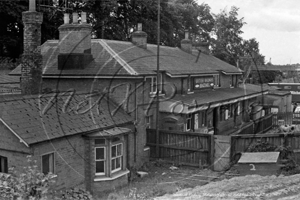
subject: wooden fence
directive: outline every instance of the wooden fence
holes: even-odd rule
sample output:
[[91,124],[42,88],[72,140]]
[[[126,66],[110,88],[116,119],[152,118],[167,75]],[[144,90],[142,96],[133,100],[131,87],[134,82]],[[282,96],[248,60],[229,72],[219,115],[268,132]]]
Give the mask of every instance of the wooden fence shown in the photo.
[[231,160],[234,160],[238,154],[242,152],[246,152],[249,148],[252,145],[258,142],[267,142],[273,145],[287,147],[289,146],[294,152],[296,161],[300,164],[300,133],[290,134],[285,134],[281,133],[279,134],[259,134],[243,135],[239,135],[231,136]]
[[[159,130],[159,142],[160,143],[156,144],[156,129],[147,129],[147,144],[150,148],[150,157],[155,158],[159,158],[171,162],[175,164],[181,164],[191,166],[206,166],[211,165],[213,157],[211,149],[213,148],[213,139],[212,135],[188,132],[169,131],[165,130]],[[156,148],[158,148],[158,152],[156,152]]]
[[271,113],[270,115],[268,115],[264,117],[254,121],[254,128],[253,133],[255,134],[259,134],[267,131],[273,127],[273,117]]

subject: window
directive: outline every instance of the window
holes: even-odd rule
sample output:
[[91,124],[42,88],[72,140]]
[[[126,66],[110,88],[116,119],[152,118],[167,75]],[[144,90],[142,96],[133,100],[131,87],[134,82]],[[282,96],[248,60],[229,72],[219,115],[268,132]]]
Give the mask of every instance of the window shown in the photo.
[[220,81],[219,79],[220,79],[219,75],[214,75],[214,87],[220,87],[220,83],[219,85]]
[[146,128],[151,128],[152,127],[153,115],[149,115],[145,117]]
[[230,87],[234,87],[234,75],[231,75],[230,86]]
[[7,157],[0,156],[0,172],[3,173],[8,173],[8,168]]
[[96,175],[104,175],[105,173],[106,156],[106,148],[104,147],[95,147],[95,155],[96,171]]
[[163,87],[163,77],[161,73],[159,75],[159,87],[158,85],[157,78],[156,76],[150,77],[146,77],[146,79],[150,80],[150,93],[151,95],[155,95],[157,93],[157,89],[159,89],[159,93],[162,93]]
[[202,77],[194,78],[194,89],[196,89],[209,88],[213,86],[214,82],[214,80],[212,76],[208,77]]
[[194,130],[197,130],[199,127],[199,121],[198,114],[197,112],[194,116]]
[[124,164],[123,157],[123,143],[120,137],[112,137],[114,138],[106,139],[95,139],[95,149],[94,147],[95,155],[95,175],[110,177],[114,173],[123,170],[123,162]]
[[157,90],[157,84],[156,77],[149,77],[146,79],[150,79],[150,94],[156,94]]
[[45,175],[49,173],[49,172],[54,173],[54,153],[50,153],[48,154],[42,155],[42,173],[46,174]]
[[187,92],[189,93],[193,93],[192,80],[193,79],[189,76],[187,79]]
[[119,170],[121,170],[122,162],[123,150],[122,143],[118,143],[120,144],[112,145],[111,150],[111,172],[121,171]]
[[190,114],[188,114],[186,120],[186,131],[190,131],[192,126],[192,115]]

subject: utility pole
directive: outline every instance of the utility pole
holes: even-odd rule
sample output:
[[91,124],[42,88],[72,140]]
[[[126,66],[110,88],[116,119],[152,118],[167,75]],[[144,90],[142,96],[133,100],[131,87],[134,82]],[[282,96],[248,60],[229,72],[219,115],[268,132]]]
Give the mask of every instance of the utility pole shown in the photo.
[[159,83],[159,75],[160,67],[159,63],[160,45],[160,0],[157,0],[158,5],[157,22],[157,75],[156,80],[157,84],[156,89],[156,157],[158,158],[160,154],[159,151],[159,86],[163,83]]

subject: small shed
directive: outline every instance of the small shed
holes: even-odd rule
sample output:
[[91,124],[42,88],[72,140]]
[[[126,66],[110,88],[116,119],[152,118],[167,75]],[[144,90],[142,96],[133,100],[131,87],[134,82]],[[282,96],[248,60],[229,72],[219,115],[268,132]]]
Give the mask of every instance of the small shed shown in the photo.
[[245,152],[244,154],[243,152],[237,164],[237,170],[239,171],[240,175],[249,175],[256,174],[264,176],[267,175],[276,175],[278,171],[280,168],[278,161],[279,161],[279,156],[280,152]]

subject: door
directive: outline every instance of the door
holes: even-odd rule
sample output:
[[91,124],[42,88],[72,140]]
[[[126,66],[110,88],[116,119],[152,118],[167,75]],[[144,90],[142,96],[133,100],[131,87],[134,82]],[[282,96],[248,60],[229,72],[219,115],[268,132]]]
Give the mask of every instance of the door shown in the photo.
[[223,171],[229,168],[230,164],[230,160],[231,144],[231,136],[218,135],[214,135],[214,170],[217,171]]

